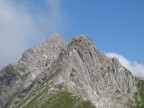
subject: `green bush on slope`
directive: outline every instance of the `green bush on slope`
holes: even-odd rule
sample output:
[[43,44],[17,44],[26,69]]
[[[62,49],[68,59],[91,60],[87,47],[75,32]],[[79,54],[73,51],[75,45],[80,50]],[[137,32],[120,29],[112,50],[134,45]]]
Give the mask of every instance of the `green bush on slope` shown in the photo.
[[137,79],[137,82],[138,94],[137,93],[138,97],[136,100],[137,100],[137,104],[136,108],[144,108],[144,80]]

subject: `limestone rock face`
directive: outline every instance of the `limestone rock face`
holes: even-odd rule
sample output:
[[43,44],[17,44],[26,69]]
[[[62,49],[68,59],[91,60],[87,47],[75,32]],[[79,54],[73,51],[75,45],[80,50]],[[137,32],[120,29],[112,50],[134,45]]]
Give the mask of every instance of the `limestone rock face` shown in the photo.
[[31,49],[26,50],[23,54],[21,59],[14,65],[10,65],[4,69],[0,72],[0,80],[1,78],[0,86],[1,94],[0,99],[0,103],[5,104],[6,100],[8,101],[9,98],[16,92],[20,89],[22,89],[28,87],[39,74],[46,69],[50,67],[53,62],[59,57],[59,55],[63,49],[64,50],[67,47],[63,39],[59,34],[56,33],[51,36],[45,41],[39,44],[35,47]]
[[27,68],[27,71],[31,72],[30,78],[28,79],[32,80],[38,76],[38,74],[39,74],[46,69],[50,67],[53,62],[58,58],[60,53],[61,53],[61,51],[66,49],[67,46],[66,45],[64,42],[63,38],[59,34],[55,33],[53,35],[48,38],[49,39],[39,44],[35,47],[33,49],[29,49],[24,52],[21,59],[18,62],[18,64],[15,64],[19,67],[22,67],[23,66]]
[[[31,49],[26,50],[23,54],[21,59],[14,65],[10,65],[2,70],[0,72],[0,108],[45,108],[47,104],[50,104],[46,107],[51,108],[56,107],[57,103],[61,103],[60,108],[63,108],[64,103],[67,103],[67,99],[65,102],[58,101],[63,100],[67,97],[68,99],[73,100],[69,107],[72,108],[79,108],[77,107],[85,108],[89,107],[90,108],[141,108],[144,104],[142,99],[143,99],[140,95],[144,96],[144,92],[143,81],[135,77],[125,68],[120,64],[118,59],[116,58],[111,59],[103,54],[101,51],[96,48],[92,40],[87,37],[83,35],[76,36],[69,44],[65,44],[63,38],[57,34],[52,35],[46,41],[39,44],[35,47]],[[69,93],[73,95],[72,97],[68,97]],[[74,104],[77,100],[80,104],[76,103]],[[80,98],[73,98],[78,97]]]
[[135,101],[135,100],[134,96],[137,91],[135,79],[130,72],[123,67],[122,67],[117,58],[115,58],[111,59],[107,57],[101,52],[95,48],[95,46],[91,40],[87,38],[82,36],[83,37],[76,37],[71,43],[68,47],[67,52],[67,57],[65,58],[66,62],[65,60],[66,67],[63,68],[62,72],[63,73],[56,78],[56,79],[58,83],[62,83],[70,91],[74,94],[75,94],[89,100],[98,108],[128,108],[128,104],[133,105],[134,105]]

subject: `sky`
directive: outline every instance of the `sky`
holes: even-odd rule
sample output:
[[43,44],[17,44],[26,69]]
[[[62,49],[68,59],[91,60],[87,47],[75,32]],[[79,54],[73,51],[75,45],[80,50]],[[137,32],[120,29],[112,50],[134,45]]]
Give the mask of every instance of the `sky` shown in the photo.
[[24,50],[34,47],[38,43],[46,39],[51,34],[54,32],[58,32],[59,34],[63,35],[66,42],[68,42],[76,35],[83,34],[93,39],[94,43],[95,43],[97,48],[103,51],[107,56],[112,57],[117,57],[123,65],[133,72],[134,75],[140,76],[144,77],[144,50],[143,46],[144,34],[144,1],[142,0],[90,0],[31,0],[0,0],[0,69],[7,65],[15,63],[19,59],[20,59],[22,54]]

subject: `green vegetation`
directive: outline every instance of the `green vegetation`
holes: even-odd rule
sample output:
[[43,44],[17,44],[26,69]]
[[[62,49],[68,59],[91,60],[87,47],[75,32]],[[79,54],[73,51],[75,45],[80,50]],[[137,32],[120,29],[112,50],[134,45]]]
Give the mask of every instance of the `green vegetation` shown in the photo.
[[[137,79],[137,88],[138,88],[138,93],[136,97],[137,105],[136,108],[144,108],[144,80]],[[138,99],[138,98],[140,98]],[[140,99],[140,100],[139,100]]]
[[[22,107],[23,108],[95,108],[94,105],[92,105],[89,101],[85,101],[80,98],[76,96],[74,96],[70,93],[66,91],[59,91],[59,92],[53,95],[49,96],[47,100],[46,99],[43,103],[39,103],[38,100],[41,95],[42,97],[42,94],[37,95],[35,98],[30,101],[29,101],[27,105]],[[20,107],[22,106],[17,106]]]
[[[45,79],[43,83],[41,83],[41,88],[39,92],[38,88],[36,91],[30,91],[33,93],[28,95],[30,96],[25,97],[21,97],[23,98],[16,102],[15,103],[15,108],[95,108],[89,101],[85,101],[80,98],[81,97],[74,96],[70,93],[66,91],[62,91],[62,85],[58,85],[55,87],[59,89],[60,90],[54,93],[48,93],[49,88],[50,89],[49,85],[49,81],[53,78],[59,73],[61,72],[61,69],[59,68],[55,70],[53,74],[51,74],[46,80]],[[25,93],[28,93],[33,85],[32,85],[23,91],[21,92]]]
[[127,76],[129,75],[133,75],[132,74],[129,70],[125,68],[124,72],[125,72]]
[[20,92],[22,93],[27,93],[31,90],[34,85],[34,83],[31,84],[25,89]]
[[62,91],[58,93],[53,96],[46,101],[40,108],[96,108],[88,101],[84,101],[77,97],[72,95],[71,93],[64,91]]
[[[45,96],[49,88],[49,86],[48,82],[58,74],[61,70],[60,68],[59,68],[55,70],[53,74],[51,74],[45,81],[44,79],[44,83],[43,81],[41,85],[41,90],[44,86],[44,89],[38,93],[37,94],[38,91],[37,90],[33,91],[32,92],[33,95],[31,95],[27,97],[26,97],[21,100],[17,102],[16,103],[16,108],[18,108],[25,104],[26,104],[26,103],[30,98],[30,102],[27,103],[26,107],[24,106],[23,108],[27,108],[27,106],[30,108],[32,108],[36,103],[35,102],[40,98],[42,98],[40,97],[44,94]],[[33,82],[30,86],[22,91],[20,92],[23,93],[27,93],[31,91],[31,90],[34,85],[34,84]],[[46,86],[43,85],[46,84]]]
[[83,101],[79,107],[76,108],[97,108],[89,101]]
[[26,80],[28,76],[29,76],[31,72],[27,72],[27,73],[21,76],[22,81],[23,80]]
[[14,66],[10,65],[6,67],[5,70],[8,74],[10,74],[14,76],[19,76],[20,78],[21,75],[19,69],[15,69]]
[[49,76],[43,83],[43,84],[47,83],[59,73],[60,73],[61,69],[59,68],[57,69],[56,69],[54,73]]

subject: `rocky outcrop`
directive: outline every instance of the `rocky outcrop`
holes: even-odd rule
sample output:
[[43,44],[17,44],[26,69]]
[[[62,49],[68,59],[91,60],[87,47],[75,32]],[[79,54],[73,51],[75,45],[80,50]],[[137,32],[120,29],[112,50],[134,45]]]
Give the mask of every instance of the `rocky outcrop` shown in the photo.
[[41,72],[50,67],[53,62],[58,58],[61,51],[65,49],[66,48],[66,44],[64,42],[63,38],[59,34],[55,33],[51,36],[45,41],[39,44],[35,47],[33,49],[29,49],[24,52],[21,59],[14,65],[10,65],[2,70],[1,69],[0,76],[0,89],[1,93],[0,100],[0,105],[1,107],[6,104],[4,103],[8,101],[9,101],[10,98],[14,93],[19,91],[29,86],[33,81]]
[[63,61],[65,61],[65,65],[60,75],[56,77],[56,81],[60,84],[65,86],[69,91],[78,96],[80,96],[84,98],[82,99],[87,99],[91,101],[97,108],[128,108],[128,105],[135,107],[135,94],[137,91],[135,79],[130,72],[120,65],[119,61],[115,58],[111,59],[107,57],[101,52],[95,48],[95,46],[91,40],[84,36],[80,36],[75,38],[68,47],[67,52],[67,54]]
[[60,53],[64,50],[65,50],[67,46],[66,45],[64,42],[63,38],[59,34],[55,33],[51,36],[45,41],[39,44],[35,47],[33,49],[29,49],[24,52],[21,59],[20,59],[16,65],[18,67],[25,67],[27,68],[26,73],[29,72],[31,73],[29,77],[29,80],[33,81],[33,79],[35,79],[41,72],[50,67],[53,62],[58,58]]
[[[116,58],[111,59],[103,54],[101,51],[96,48],[92,40],[87,37],[83,35],[77,36],[68,44],[65,44],[61,36],[54,34],[54,36],[49,37],[49,39],[33,48],[28,50],[23,53],[21,60],[19,60],[17,64],[8,66],[0,72],[0,88],[1,92],[0,99],[0,104],[2,108],[39,108],[43,108],[47,107],[52,108],[56,107],[57,105],[61,108],[66,105],[71,108],[76,108],[80,107],[85,108],[89,107],[90,108],[142,108],[143,104],[143,97],[139,95],[144,94],[143,90],[144,90],[143,86],[144,82],[140,79],[136,78],[125,68],[120,64],[118,59]],[[68,100],[65,100],[66,96]],[[61,102],[61,105],[57,104]],[[66,101],[60,101],[64,100]]]

